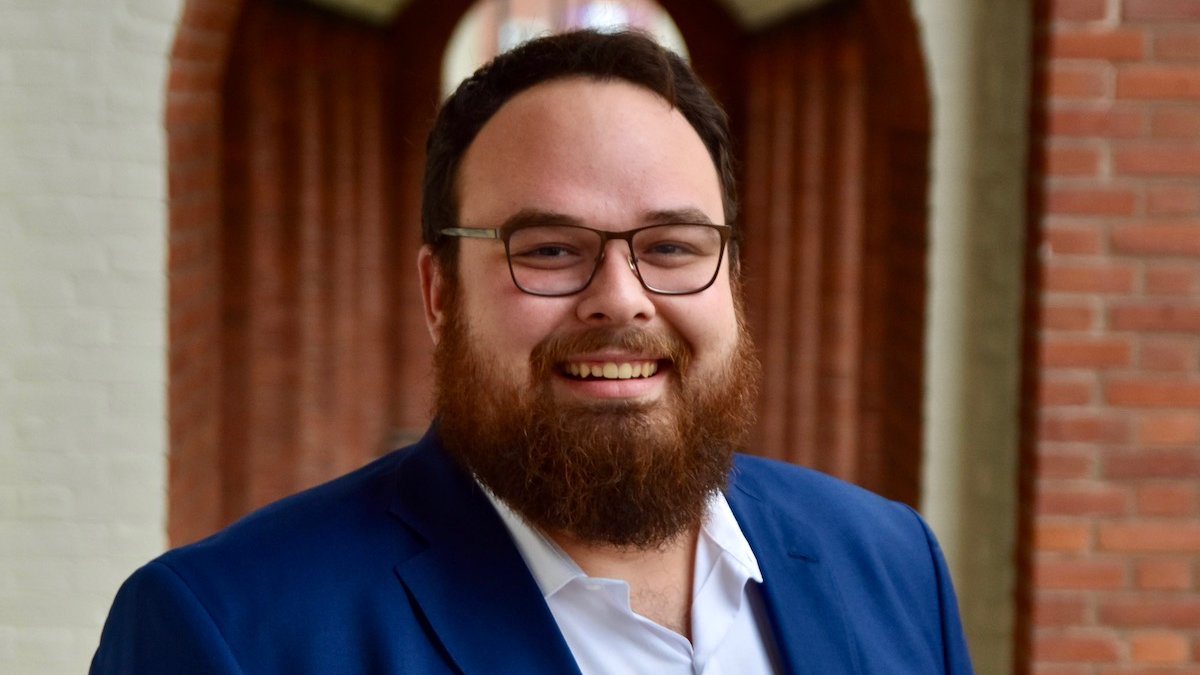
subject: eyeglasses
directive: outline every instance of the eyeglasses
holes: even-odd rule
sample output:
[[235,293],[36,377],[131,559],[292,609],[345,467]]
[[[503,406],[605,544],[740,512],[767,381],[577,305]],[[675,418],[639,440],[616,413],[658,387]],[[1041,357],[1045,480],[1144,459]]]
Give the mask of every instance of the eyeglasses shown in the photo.
[[441,235],[457,237],[495,239],[504,241],[511,277],[518,288],[527,293],[540,296],[565,296],[581,292],[589,285],[604,257],[608,240],[624,240],[630,248],[628,264],[645,289],[654,293],[668,295],[694,294],[706,289],[715,281],[732,228],[727,225],[684,223],[650,225],[621,232],[611,232],[575,225],[533,224],[504,229],[449,228],[440,230]]

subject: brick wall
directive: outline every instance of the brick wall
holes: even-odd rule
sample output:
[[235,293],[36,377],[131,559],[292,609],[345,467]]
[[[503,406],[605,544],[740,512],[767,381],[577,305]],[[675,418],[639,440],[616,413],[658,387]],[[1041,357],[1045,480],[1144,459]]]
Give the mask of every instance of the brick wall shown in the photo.
[[1195,0],[1045,0],[1038,2],[1033,153],[1033,256],[1041,285],[1031,302],[1037,315],[1033,461],[1026,479],[1032,489],[1031,672],[1048,675],[1200,672],[1200,597],[1196,576],[1200,553],[1200,240],[1200,3]]
[[161,126],[166,59],[180,4],[179,0],[41,0],[4,3],[0,24],[0,672],[27,675],[84,672],[96,645],[101,623],[118,584],[136,566],[162,549],[165,487],[165,223],[164,138]]

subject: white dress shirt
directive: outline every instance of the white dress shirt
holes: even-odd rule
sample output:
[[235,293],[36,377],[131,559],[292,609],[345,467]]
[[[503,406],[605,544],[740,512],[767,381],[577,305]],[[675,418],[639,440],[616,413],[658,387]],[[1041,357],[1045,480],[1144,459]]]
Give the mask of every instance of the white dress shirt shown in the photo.
[[507,526],[539,587],[583,675],[625,675],[639,673],[658,675],[762,675],[776,673],[774,644],[759,594],[762,578],[757,562],[723,495],[718,492],[710,499],[697,543],[692,593],[691,640],[632,611],[627,581],[588,576],[560,547],[485,489]]

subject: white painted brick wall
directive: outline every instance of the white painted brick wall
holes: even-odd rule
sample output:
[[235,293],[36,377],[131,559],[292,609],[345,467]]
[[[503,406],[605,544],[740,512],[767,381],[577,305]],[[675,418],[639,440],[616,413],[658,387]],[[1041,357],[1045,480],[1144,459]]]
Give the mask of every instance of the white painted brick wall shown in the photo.
[[116,586],[136,567],[162,550],[165,544],[166,372],[166,283],[165,137],[162,122],[168,55],[183,0],[0,0],[0,673],[32,675],[86,672]]

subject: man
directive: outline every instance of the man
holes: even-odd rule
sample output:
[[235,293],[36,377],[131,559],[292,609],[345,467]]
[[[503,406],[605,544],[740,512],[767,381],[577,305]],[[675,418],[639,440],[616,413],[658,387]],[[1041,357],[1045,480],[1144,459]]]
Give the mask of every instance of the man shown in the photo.
[[817,473],[765,460],[733,456],[749,430],[759,368],[744,326],[737,257],[736,203],[726,118],[684,62],[640,35],[581,32],[535,41],[499,58],[472,77],[444,104],[429,141],[419,268],[429,329],[436,344],[437,420],[423,440],[335,481],[270,506],[206,540],[167,554],[135,573],[118,594],[93,664],[93,673],[912,673],[970,673],[949,576],[932,535],[913,511]]

